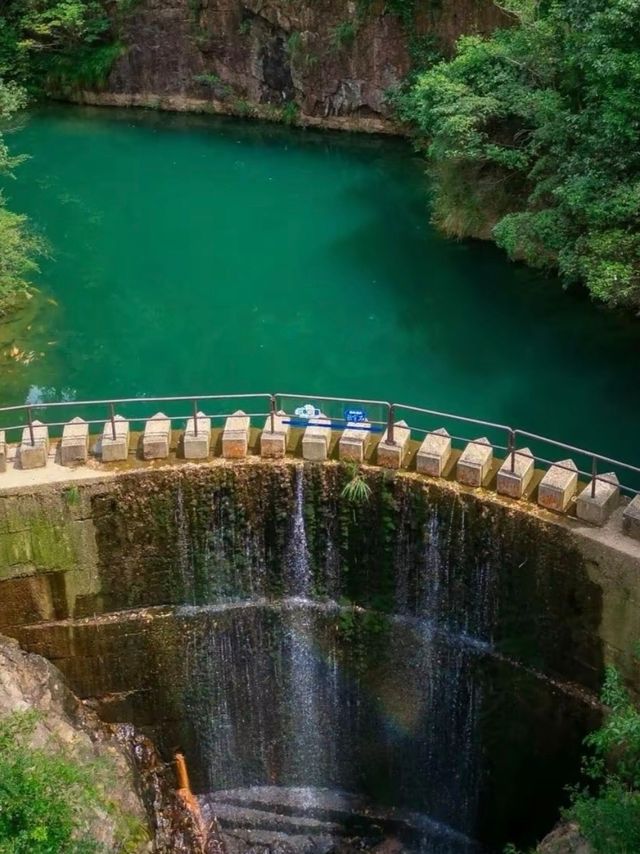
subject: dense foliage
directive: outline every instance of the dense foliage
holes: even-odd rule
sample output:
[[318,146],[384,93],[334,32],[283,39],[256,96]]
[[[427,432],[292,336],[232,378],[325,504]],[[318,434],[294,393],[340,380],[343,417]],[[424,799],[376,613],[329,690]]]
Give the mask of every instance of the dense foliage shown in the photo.
[[[71,86],[94,84],[104,77],[120,50],[119,44],[113,39],[105,7],[100,0],[5,0],[0,18],[0,124],[5,128],[17,110],[25,106],[27,97],[49,92],[60,92]],[[25,217],[9,211],[0,194],[0,315],[6,312],[28,288],[31,277],[37,270],[36,257],[45,250],[44,243],[30,230]],[[0,132],[0,177],[10,175],[21,159],[11,155]],[[124,0],[115,7],[123,10],[128,0]]]
[[635,707],[614,668],[608,668],[602,695],[603,701],[610,710],[603,726],[588,737],[586,742],[591,751],[585,762],[585,772],[592,783],[591,787],[573,791],[571,807],[566,811],[566,817],[577,821],[583,833],[598,854],[636,854],[640,849],[640,711]]
[[[17,80],[31,92],[51,91],[58,92],[70,86],[95,84],[104,78],[121,48],[111,34],[112,27],[104,4],[98,0],[7,0],[0,24],[0,75],[6,79]],[[123,2],[114,4],[117,9],[123,7]]]
[[640,307],[640,2],[636,0],[504,0],[514,23],[489,37],[469,36],[459,39],[456,55],[421,74],[399,104],[403,117],[413,123],[431,162],[435,188],[435,220],[446,232],[459,236],[491,236],[513,257],[540,267],[557,267],[566,282],[583,281],[594,296],[614,305]]
[[[30,741],[35,721],[33,714],[17,713],[0,720],[0,854],[98,854],[106,849],[91,838],[85,828],[86,816],[96,809],[102,814],[114,812],[114,807],[103,794],[99,782],[105,771],[97,765],[84,767],[56,752],[30,747]],[[120,851],[135,850],[142,837],[143,830],[136,823],[123,818]]]
[[[29,276],[37,270],[36,256],[44,250],[43,242],[30,231],[25,217],[12,212],[7,208],[0,192],[0,314],[1,316],[28,287]],[[25,92],[14,83],[4,83],[0,78],[0,120],[7,122],[17,110],[25,105]],[[0,175],[11,175],[13,170],[19,163],[21,158],[11,155],[3,137],[0,132]]]
[[[584,739],[589,752],[583,761],[583,770],[589,785],[570,788],[571,805],[561,813],[564,820],[577,823],[581,834],[589,843],[594,854],[637,854],[640,850],[640,710],[634,705],[622,683],[619,673],[614,667],[607,667],[601,698],[608,710],[604,725]],[[504,854],[522,854],[511,844],[504,849]],[[528,854],[536,854],[532,849]]]

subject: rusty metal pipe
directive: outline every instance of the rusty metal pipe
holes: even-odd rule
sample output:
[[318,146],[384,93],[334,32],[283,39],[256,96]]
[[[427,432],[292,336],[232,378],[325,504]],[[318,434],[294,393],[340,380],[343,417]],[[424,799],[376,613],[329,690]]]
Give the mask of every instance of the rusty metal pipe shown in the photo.
[[175,763],[177,780],[179,789],[184,791],[190,795],[192,795],[186,762],[184,755],[178,751],[175,755]]

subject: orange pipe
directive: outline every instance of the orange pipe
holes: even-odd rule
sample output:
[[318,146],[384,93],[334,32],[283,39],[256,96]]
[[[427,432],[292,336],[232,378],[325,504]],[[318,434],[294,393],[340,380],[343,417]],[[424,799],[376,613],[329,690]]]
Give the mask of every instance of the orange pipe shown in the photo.
[[175,758],[175,764],[178,787],[177,794],[193,817],[197,831],[200,837],[199,842],[203,852],[207,836],[207,832],[198,801],[191,789],[185,757],[182,753],[176,751]]
[[178,784],[178,788],[192,794],[185,757],[182,753],[178,752],[175,755],[176,772]]

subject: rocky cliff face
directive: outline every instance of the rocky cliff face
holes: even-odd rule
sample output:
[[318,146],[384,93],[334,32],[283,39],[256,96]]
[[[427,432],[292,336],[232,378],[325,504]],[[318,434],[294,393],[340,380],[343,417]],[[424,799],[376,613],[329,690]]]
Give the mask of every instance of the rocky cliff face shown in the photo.
[[487,32],[506,19],[492,0],[424,0],[417,6],[410,0],[394,0],[386,5],[380,0],[173,0],[141,0],[118,25],[123,50],[102,90],[81,93],[77,99],[90,103],[151,106],[181,110],[196,110],[291,120],[332,127],[380,131],[393,129],[385,96],[409,71],[415,50],[430,44],[447,53],[460,33]]
[[592,847],[584,838],[580,833],[578,825],[573,822],[566,822],[557,827],[541,841],[537,849],[537,854],[594,854]]
[[0,636],[0,718],[13,713],[34,711],[38,713],[31,741],[32,747],[61,753],[81,764],[98,762],[107,769],[112,784],[107,795],[116,809],[107,811],[96,806],[82,818],[92,838],[109,851],[122,851],[121,821],[124,817],[140,826],[140,832],[128,841],[127,851],[136,854],[155,852],[159,854],[197,852],[196,831],[191,817],[183,807],[165,778],[165,772],[150,741],[129,725],[107,726],[70,691],[58,669],[41,656],[27,653],[13,640]]

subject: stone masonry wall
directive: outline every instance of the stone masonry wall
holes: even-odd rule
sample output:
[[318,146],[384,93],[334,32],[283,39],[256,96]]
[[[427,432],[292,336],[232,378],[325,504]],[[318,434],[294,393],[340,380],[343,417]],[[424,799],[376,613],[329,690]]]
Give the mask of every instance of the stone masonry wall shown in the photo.
[[[317,593],[383,611],[393,611],[401,566],[407,608],[419,593],[419,578],[428,541],[424,520],[434,507],[449,541],[447,559],[451,565],[452,608],[464,612],[467,599],[477,589],[475,574],[490,567],[494,615],[493,642],[496,650],[558,678],[598,691],[605,662],[615,663],[636,692],[640,687],[632,653],[640,634],[638,620],[640,593],[637,556],[609,544],[585,537],[566,520],[448,482],[429,481],[409,473],[391,477],[373,469],[367,473],[374,495],[367,507],[351,508],[339,495],[349,475],[344,466],[327,464],[305,466],[305,511]],[[151,469],[67,486],[51,485],[0,495],[0,631],[19,636],[24,627],[154,606],[205,604],[229,598],[278,597],[283,585],[286,543],[293,509],[295,464],[257,462]]]

